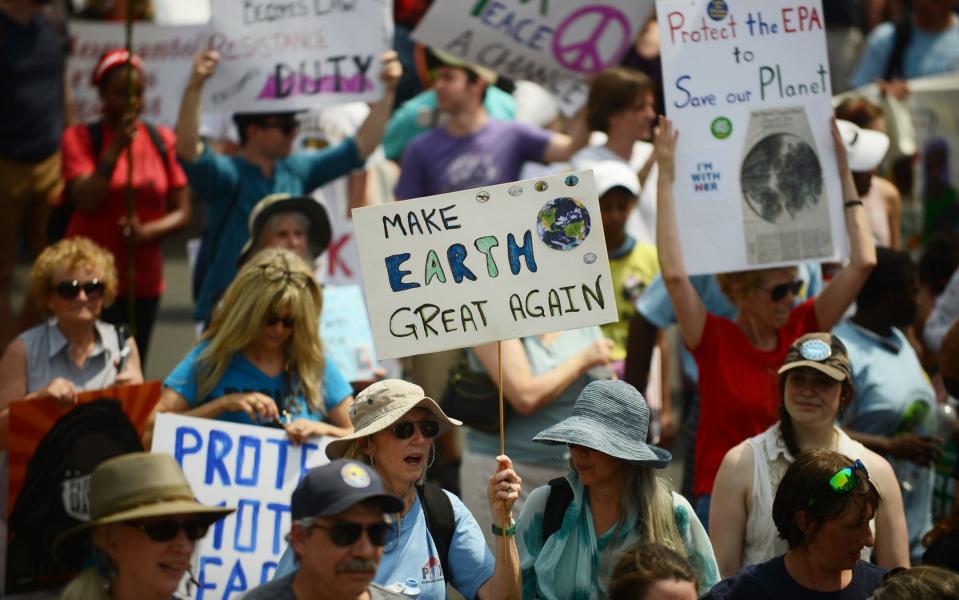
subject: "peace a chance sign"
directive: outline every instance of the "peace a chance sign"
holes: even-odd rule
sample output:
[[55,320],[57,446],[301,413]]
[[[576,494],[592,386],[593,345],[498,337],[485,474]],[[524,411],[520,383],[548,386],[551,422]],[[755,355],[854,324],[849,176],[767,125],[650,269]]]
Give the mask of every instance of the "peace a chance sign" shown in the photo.
[[625,14],[614,7],[606,5],[596,5],[580,8],[568,15],[558,27],[553,38],[552,51],[558,63],[575,72],[587,74],[597,73],[607,67],[616,65],[628,49],[631,42],[631,30],[629,21]]

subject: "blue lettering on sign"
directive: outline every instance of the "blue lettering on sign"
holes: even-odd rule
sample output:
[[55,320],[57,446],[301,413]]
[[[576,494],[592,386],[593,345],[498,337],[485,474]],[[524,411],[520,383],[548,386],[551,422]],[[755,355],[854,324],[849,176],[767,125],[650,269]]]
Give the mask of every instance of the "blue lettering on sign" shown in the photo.
[[[260,465],[260,451],[261,443],[259,439],[253,436],[243,435],[240,438],[237,450],[237,456],[235,476],[235,483],[240,486],[255,487],[257,484]],[[248,454],[247,450],[252,450],[252,457],[250,468],[251,472],[249,477],[244,477],[244,472],[245,460]]]
[[451,273],[453,278],[456,283],[461,283],[465,277],[473,282],[477,279],[475,275],[464,263],[467,251],[464,245],[459,243],[455,243],[450,246],[447,251],[447,255],[450,266]]
[[279,554],[281,537],[280,533],[281,529],[282,518],[285,513],[290,513],[291,509],[289,505],[276,503],[267,503],[267,509],[274,512],[274,533],[272,541],[272,550],[273,554]]
[[265,561],[262,565],[261,569],[260,582],[261,585],[266,583],[272,580],[274,574],[278,563],[271,561]]
[[290,447],[290,443],[288,439],[268,439],[266,443],[276,444],[278,447],[278,459],[276,472],[275,487],[276,491],[282,489],[287,460],[287,454]]
[[221,430],[211,429],[209,437],[204,483],[209,486],[213,483],[214,473],[219,473],[222,485],[229,487],[231,485],[228,470],[224,462],[227,455],[232,448],[233,444],[229,434]]
[[[199,433],[195,428],[184,426],[179,426],[176,430],[175,435],[174,456],[178,463],[183,467],[183,460],[186,455],[197,453],[202,449],[202,438]],[[187,446],[184,441],[188,436],[194,440],[194,444]]]
[[518,246],[512,233],[508,234],[507,238],[508,258],[511,272],[516,276],[520,270],[520,264],[519,257],[523,255],[528,270],[532,273],[537,272],[537,266],[534,258],[531,231],[527,230],[523,236],[523,246]]
[[248,587],[246,577],[240,561],[236,560],[232,569],[223,593],[223,598],[229,598],[232,593],[241,592],[245,591]]
[[[222,548],[223,531],[224,531],[225,523],[228,519],[220,519],[214,523],[213,536],[213,545],[214,549],[219,550]],[[217,506],[225,506],[225,502],[221,501]]]
[[[244,499],[239,501],[235,515],[236,517],[236,527],[234,533],[234,550],[241,553],[251,553],[255,551],[257,544],[257,537],[258,521],[260,506],[260,500]],[[249,527],[248,542],[244,544],[240,541],[247,524]]]
[[410,259],[411,253],[403,253],[401,254],[393,255],[386,257],[385,261],[391,288],[395,292],[420,287],[420,284],[415,282],[403,282],[403,278],[411,273],[410,271],[401,269],[401,264]]
[[201,556],[199,562],[199,566],[197,596],[197,600],[203,600],[205,591],[212,591],[216,589],[216,583],[207,581],[207,566],[210,565],[222,566],[223,563],[221,558],[213,556]]

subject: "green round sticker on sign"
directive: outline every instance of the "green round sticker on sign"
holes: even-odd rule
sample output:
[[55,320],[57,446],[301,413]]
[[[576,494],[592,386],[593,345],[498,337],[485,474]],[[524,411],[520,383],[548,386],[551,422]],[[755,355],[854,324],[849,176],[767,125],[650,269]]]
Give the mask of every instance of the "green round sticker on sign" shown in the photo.
[[710,126],[711,132],[714,137],[721,140],[727,138],[731,135],[733,127],[731,121],[725,117],[718,117],[713,120]]

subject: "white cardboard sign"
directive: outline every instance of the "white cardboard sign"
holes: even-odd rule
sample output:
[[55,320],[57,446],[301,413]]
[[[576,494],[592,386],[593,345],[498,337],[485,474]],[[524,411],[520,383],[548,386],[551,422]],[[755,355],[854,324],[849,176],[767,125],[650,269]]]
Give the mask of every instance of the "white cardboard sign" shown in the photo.
[[660,30],[666,111],[679,133],[674,190],[681,240],[688,271],[693,274],[733,271],[795,264],[806,260],[837,261],[847,254],[840,183],[830,129],[831,105],[823,12],[820,0],[746,0],[728,4],[722,0],[657,0],[657,11]]
[[260,112],[305,110],[319,106],[358,101],[374,101],[382,97],[383,89],[379,76],[381,67],[380,54],[391,48],[393,31],[391,3],[380,0],[295,0],[279,3],[268,0],[211,0],[210,47],[220,52],[221,61],[215,74],[205,85],[205,108],[213,112]]
[[353,210],[364,283],[378,357],[394,358],[606,323],[617,319],[601,217],[592,171],[580,171]]
[[286,545],[284,538],[291,526],[290,505],[292,492],[303,475],[310,469],[328,462],[324,449],[331,438],[316,438],[301,446],[293,445],[283,429],[241,424],[162,413],[157,416],[152,452],[171,454],[179,462],[199,502],[209,505],[223,505],[236,508],[235,512],[213,525],[207,535],[197,545],[194,575],[199,583],[191,595],[198,600],[213,598],[227,600],[270,580]]
[[529,80],[542,86],[556,96],[565,109],[584,104],[588,91],[584,78],[619,63],[634,41],[638,32],[652,12],[652,0],[606,0],[601,2],[576,0],[537,0],[520,2],[503,0],[436,0],[413,32],[413,37],[421,42],[497,72],[512,79]]

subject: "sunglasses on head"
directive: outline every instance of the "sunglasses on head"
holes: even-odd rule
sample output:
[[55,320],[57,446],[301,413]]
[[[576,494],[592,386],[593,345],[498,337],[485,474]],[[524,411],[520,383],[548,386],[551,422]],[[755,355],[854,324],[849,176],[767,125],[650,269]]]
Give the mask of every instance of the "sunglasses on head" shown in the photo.
[[62,300],[73,300],[77,298],[82,290],[90,300],[97,299],[102,295],[105,289],[105,284],[95,277],[93,280],[82,283],[77,280],[65,281],[52,285],[51,288]]
[[416,426],[418,427],[422,435],[427,438],[432,438],[437,436],[439,432],[440,426],[438,422],[434,420],[424,420],[420,421],[404,421],[393,424],[392,431],[396,438],[405,440],[411,438],[414,434]]
[[289,135],[296,131],[300,128],[300,122],[294,119],[288,119],[278,120],[268,119],[262,123],[262,127],[267,128],[274,128],[279,130],[284,134]]
[[769,294],[772,301],[778,301],[784,298],[789,292],[794,296],[796,296],[800,293],[803,287],[804,283],[802,280],[779,284],[771,288],[759,288]]
[[171,519],[140,522],[127,522],[126,525],[141,530],[154,542],[167,542],[174,539],[182,528],[189,541],[195,541],[204,537],[209,529],[209,523],[194,520],[180,521]]
[[[856,459],[852,465],[841,469],[834,474],[829,480],[829,487],[834,493],[841,494],[847,493],[855,488],[859,482],[859,477],[856,472],[860,470],[868,481],[869,474],[866,468],[860,459]],[[814,505],[815,498],[811,498],[808,504],[810,506]]]
[[331,541],[338,547],[346,547],[355,543],[365,531],[371,544],[378,547],[384,546],[392,524],[386,521],[374,523],[366,526],[351,521],[339,520],[330,525],[316,523],[315,526],[329,531]]
[[265,325],[269,327],[275,326],[277,323],[282,323],[283,327],[287,329],[293,329],[296,320],[292,317],[286,317],[282,318],[277,315],[269,315],[265,321]]

